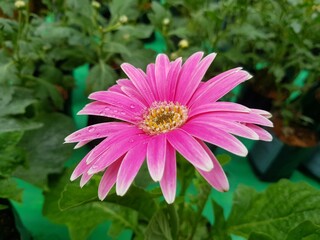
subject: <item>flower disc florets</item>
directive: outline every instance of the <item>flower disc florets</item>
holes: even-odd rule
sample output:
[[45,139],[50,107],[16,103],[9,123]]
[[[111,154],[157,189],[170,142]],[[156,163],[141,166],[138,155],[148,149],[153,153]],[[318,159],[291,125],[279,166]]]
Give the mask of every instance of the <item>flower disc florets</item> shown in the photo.
[[182,105],[178,103],[169,102],[163,101],[165,102],[157,102],[153,103],[151,107],[148,109],[144,115],[144,119],[139,126],[147,133],[152,135],[156,135],[162,133],[168,132],[184,124],[187,119],[188,115],[188,111],[187,107]]

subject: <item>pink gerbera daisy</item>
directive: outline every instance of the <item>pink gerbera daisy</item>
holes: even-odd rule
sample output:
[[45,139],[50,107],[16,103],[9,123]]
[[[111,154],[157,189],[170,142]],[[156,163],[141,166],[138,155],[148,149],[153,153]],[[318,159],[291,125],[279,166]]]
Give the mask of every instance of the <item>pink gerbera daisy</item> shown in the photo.
[[174,202],[176,191],[176,150],[192,164],[201,175],[218,191],[228,191],[229,185],[225,173],[217,160],[203,141],[216,145],[234,154],[241,156],[247,156],[247,149],[234,135],[256,140],[271,141],[272,137],[267,131],[257,125],[272,127],[272,122],[268,119],[271,115],[266,111],[248,108],[237,103],[217,101],[239,84],[251,78],[250,74],[240,68],[231,69],[216,76],[205,82],[200,82],[217,54],[213,53],[203,58],[203,52],[197,52],[188,58],[183,65],[181,57],[171,63],[166,55],[162,54],[157,56],[155,64],[149,64],[145,72],[127,63],[121,65],[122,70],[126,73],[129,79],[121,79],[106,91],[93,92],[89,98],[95,101],[87,105],[78,113],[110,117],[121,121],[96,124],[74,132],[65,139],[66,143],[79,142],[75,147],[80,147],[92,140],[99,138],[106,138],[88,153],[75,169],[72,175],[71,181],[81,176],[80,186],[86,184],[93,175],[99,172],[104,172],[99,187],[98,194],[101,201],[105,198],[112,187],[116,184],[116,193],[121,196],[125,194],[133,181],[145,159],[152,179],[159,182],[165,199],[169,203]]

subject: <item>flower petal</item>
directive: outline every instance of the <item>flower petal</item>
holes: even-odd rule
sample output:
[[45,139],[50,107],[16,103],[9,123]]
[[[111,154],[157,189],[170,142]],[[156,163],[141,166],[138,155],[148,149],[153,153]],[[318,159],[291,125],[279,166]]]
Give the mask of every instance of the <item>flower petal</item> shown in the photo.
[[175,99],[175,101],[181,102],[183,96],[185,91],[189,90],[187,89],[186,88],[186,82],[190,81],[193,74],[196,70],[199,63],[203,55],[203,52],[196,52],[186,60],[187,61],[183,64],[177,84]]
[[167,78],[167,74],[169,70],[170,62],[166,54],[159,54],[156,59],[155,66],[155,75],[156,89],[158,93],[159,99],[163,101],[165,98],[166,87],[168,84]]
[[82,174],[82,176],[80,182],[80,186],[81,188],[91,179],[93,175],[90,175],[85,172]]
[[252,113],[230,112],[213,112],[205,115],[210,119],[210,117],[217,118],[219,118],[225,121],[234,121],[244,123],[250,123],[257,124],[270,127],[273,127],[273,123],[268,119],[260,115]]
[[204,113],[220,111],[235,112],[250,112],[251,110],[243,105],[231,102],[213,102],[215,103],[210,103],[202,105],[193,106],[190,110],[188,115],[190,119],[193,116]]
[[188,102],[195,91],[198,88],[199,84],[204,76],[209,67],[214,59],[216,55],[216,53],[212,53],[212,54],[207,55],[197,66],[190,79],[190,80],[185,83],[184,92],[181,93],[182,97],[181,95],[180,103],[184,105]]
[[190,106],[197,105],[202,105],[207,103],[214,102],[218,100],[230,91],[235,87],[241,83],[251,78],[252,77],[248,72],[241,70],[239,71],[227,76],[224,78],[209,85],[205,88],[203,89],[202,93],[198,94],[197,98],[190,101]]
[[86,162],[89,163],[95,160],[100,156],[112,146],[118,142],[116,141],[126,140],[130,140],[129,144],[130,143],[134,140],[130,138],[132,137],[139,136],[144,136],[143,131],[134,126],[130,127],[132,128],[119,129],[119,131],[115,134],[105,139],[95,147],[91,150],[89,155],[87,158]]
[[104,200],[111,189],[114,185],[116,181],[119,168],[122,162],[122,158],[120,158],[109,166],[105,172],[99,184],[98,193],[99,198],[101,201]]
[[212,187],[219,191],[224,192],[228,191],[229,189],[229,183],[223,169],[218,161],[208,147],[201,141],[199,141],[202,147],[203,147],[210,157],[213,163],[214,167],[211,171],[207,172],[200,169],[196,169],[207,181]]
[[171,145],[192,164],[196,167],[205,171],[210,171],[213,167],[212,162],[210,158],[199,143],[188,133],[185,131],[181,129],[178,128],[173,131],[167,133],[167,138]]
[[257,133],[250,128],[243,124],[241,124],[236,122],[228,121],[224,121],[218,118],[215,119],[211,118],[209,122],[205,116],[196,118],[190,120],[190,123],[196,123],[196,124],[205,126],[209,127],[213,127],[232,134],[246,138],[254,140],[259,140],[259,137]]
[[250,109],[252,113],[258,114],[262,116],[267,118],[271,118],[272,116],[272,114],[271,113],[264,110],[258,109],[254,109],[252,108]]
[[167,142],[166,152],[165,167],[164,173],[162,178],[160,181],[160,186],[163,193],[165,199],[168,204],[170,204],[174,202],[176,193],[176,179],[177,175],[176,170],[176,152],[174,148]]
[[132,123],[136,123],[140,121],[141,121],[141,113],[134,112],[129,110],[110,105],[105,103],[96,101],[88,104],[80,111],[77,113],[80,115],[93,115],[114,118],[128,122]]
[[155,99],[155,100],[159,101],[160,100],[157,89],[157,86],[155,74],[155,64],[148,64],[146,72],[147,74],[147,80],[151,88],[153,93],[154,93]]
[[104,91],[99,91],[93,93],[89,95],[89,99],[95,100],[109,104],[120,108],[124,108],[130,111],[133,109],[137,110],[135,111],[140,111],[144,108],[146,107],[138,101],[136,101],[123,94],[117,93],[118,92]]
[[65,138],[65,142],[67,143],[78,142],[86,141],[90,141],[94,139],[103,138],[109,136],[114,133],[118,131],[121,129],[128,128],[128,127],[132,129],[133,125],[127,123],[119,122],[107,122],[105,123],[101,123],[89,126],[81,129],[71,134]]
[[163,175],[165,165],[166,149],[167,143],[166,136],[165,134],[161,134],[154,137],[148,142],[147,153],[147,161],[148,167],[151,177],[154,181],[160,181]]
[[146,156],[147,147],[145,143],[141,143],[143,144],[140,144],[128,151],[122,162],[118,172],[117,177],[116,191],[117,195],[123,196],[127,191],[133,181],[139,170]]
[[109,146],[110,147],[94,160],[94,163],[88,171],[89,174],[93,174],[102,171],[111,164],[131,149],[142,142],[146,144],[146,141],[150,137],[146,135],[134,135],[127,139],[118,140],[118,141]]
[[245,125],[251,129],[256,132],[259,137],[259,140],[267,141],[268,142],[272,141],[273,137],[272,136],[269,132],[262,128],[253,124],[247,124]]
[[125,63],[121,65],[121,67],[122,69],[130,79],[141,95],[146,100],[149,105],[153,103],[155,99],[154,95],[146,79],[146,77],[141,71],[130,64],[126,63]]
[[210,84],[211,85],[224,79],[231,75],[235,74],[235,73],[240,71],[243,68],[239,67],[237,68],[231,69],[224,72],[212,78],[206,82],[204,82],[200,83],[198,89],[196,90],[189,103],[192,104],[192,102],[196,100],[199,96],[203,94],[204,90],[205,92],[207,88],[210,88]]
[[168,73],[167,80],[168,78],[167,95],[165,96],[165,100],[170,101],[174,101],[176,92],[176,88],[177,86],[180,73],[181,69],[182,62],[182,58],[178,58],[173,62],[171,63],[171,67]]
[[230,134],[226,132],[214,127],[201,124],[194,122],[188,122],[181,128],[193,136],[207,142],[211,143],[235,154],[241,156],[246,156],[248,152],[248,151],[244,145],[236,138]]

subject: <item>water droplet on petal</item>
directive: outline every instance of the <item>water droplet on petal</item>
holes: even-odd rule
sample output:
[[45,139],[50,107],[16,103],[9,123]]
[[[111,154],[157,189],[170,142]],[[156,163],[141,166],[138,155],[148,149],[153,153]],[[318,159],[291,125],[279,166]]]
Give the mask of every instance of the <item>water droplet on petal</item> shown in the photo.
[[95,128],[91,126],[88,128],[89,133],[90,132],[96,131],[95,130]]
[[132,139],[130,139],[129,142],[132,143],[135,141]]
[[111,109],[109,107],[105,107],[104,111],[109,111]]
[[117,113],[119,111],[115,109],[114,112],[115,113]]
[[131,106],[130,104],[130,108],[133,109],[135,108],[135,105],[132,104]]
[[127,114],[123,111],[121,111],[122,116],[123,115],[125,115]]

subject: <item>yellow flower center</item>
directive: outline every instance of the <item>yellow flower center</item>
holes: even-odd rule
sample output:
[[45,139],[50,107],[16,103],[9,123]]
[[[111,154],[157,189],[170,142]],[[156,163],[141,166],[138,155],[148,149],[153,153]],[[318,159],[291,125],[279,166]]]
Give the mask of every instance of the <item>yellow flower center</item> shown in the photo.
[[154,135],[162,133],[168,132],[184,124],[187,119],[188,115],[188,110],[186,106],[181,105],[178,103],[169,102],[163,101],[165,102],[157,102],[153,103],[151,107],[148,109],[144,115],[144,119],[139,126],[147,133]]

